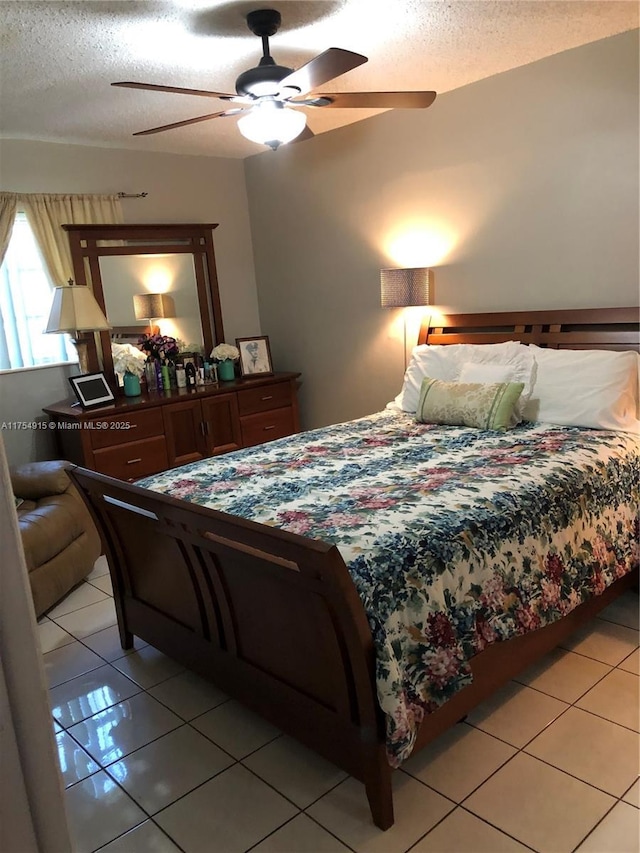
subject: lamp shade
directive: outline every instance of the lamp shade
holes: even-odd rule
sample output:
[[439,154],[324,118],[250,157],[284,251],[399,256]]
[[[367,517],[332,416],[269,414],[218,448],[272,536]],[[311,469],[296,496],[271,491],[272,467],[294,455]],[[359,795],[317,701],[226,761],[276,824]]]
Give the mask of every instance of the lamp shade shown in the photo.
[[431,277],[431,270],[427,268],[399,268],[397,269],[384,269],[380,270],[381,292],[381,306],[387,308],[399,307],[422,306],[429,305],[429,292]]
[[144,293],[146,294],[134,295],[134,311],[136,319],[158,319],[175,317],[175,306],[173,298],[167,294],[162,293]]
[[70,280],[68,285],[56,287],[48,321],[45,333],[58,333],[65,332],[77,337],[77,331],[90,331],[109,330],[111,326],[108,321],[88,286],[84,285],[76,285]]

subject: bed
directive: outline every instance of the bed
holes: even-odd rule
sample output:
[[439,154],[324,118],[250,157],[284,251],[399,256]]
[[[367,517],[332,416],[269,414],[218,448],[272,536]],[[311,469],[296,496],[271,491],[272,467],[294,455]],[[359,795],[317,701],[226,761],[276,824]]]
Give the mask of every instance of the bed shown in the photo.
[[[70,472],[99,526],[110,567],[122,646],[130,649],[135,634],[194,670],[364,783],[374,822],[383,830],[393,824],[391,769],[439,735],[500,686],[560,642],[638,580],[638,523],[640,455],[639,437],[613,420],[608,429],[534,421],[500,431],[417,422],[406,403],[418,357],[453,355],[455,346],[507,349],[520,361],[530,359],[535,347],[550,348],[545,356],[538,351],[538,377],[543,388],[542,364],[554,349],[622,352],[639,349],[638,309],[589,310],[452,316],[424,324],[398,400],[374,415],[166,472],[132,485],[79,468]],[[527,406],[535,401],[533,379]]]

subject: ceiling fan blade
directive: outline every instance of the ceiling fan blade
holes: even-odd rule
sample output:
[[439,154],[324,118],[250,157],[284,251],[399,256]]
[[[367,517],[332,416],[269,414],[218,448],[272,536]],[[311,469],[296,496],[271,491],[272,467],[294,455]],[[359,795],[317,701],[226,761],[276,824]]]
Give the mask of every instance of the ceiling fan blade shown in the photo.
[[350,51],[338,48],[330,48],[308,62],[280,81],[280,89],[289,88],[297,88],[302,95],[351,70],[368,61],[367,57]]
[[165,125],[134,133],[133,136],[141,136],[153,134],[193,124],[213,119],[217,117],[231,116],[245,111],[240,108],[236,108],[202,116]]
[[391,108],[425,108],[430,106],[436,98],[436,91],[424,91],[422,92],[376,92],[354,93],[336,93],[318,94],[306,99],[304,103],[300,101],[289,101],[293,105],[301,105],[323,107],[384,109]]
[[[202,90],[143,83],[131,82],[116,82],[111,84],[112,86],[147,90],[191,95],[216,98],[230,100],[239,100],[238,96],[230,94]],[[248,99],[242,99],[243,103],[246,100]]]
[[314,132],[306,125],[300,134],[292,140],[287,144],[291,144],[307,140],[315,136]]

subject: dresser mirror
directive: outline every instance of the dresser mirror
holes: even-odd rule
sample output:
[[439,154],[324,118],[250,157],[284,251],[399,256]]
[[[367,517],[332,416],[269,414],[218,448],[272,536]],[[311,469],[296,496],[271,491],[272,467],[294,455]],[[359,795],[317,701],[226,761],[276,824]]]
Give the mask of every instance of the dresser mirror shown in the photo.
[[[224,340],[224,335],[212,235],[215,224],[144,225],[63,225],[69,236],[75,282],[90,285],[98,302],[114,328],[139,328],[141,335],[149,329],[149,324],[159,325],[161,333],[177,338],[189,349],[201,349],[207,354],[218,343]],[[99,333],[99,346],[94,335],[89,336],[89,369],[104,371],[115,390],[117,385],[111,352],[111,332]],[[172,316],[164,318],[143,318],[134,316],[134,296],[146,293],[165,294],[171,297]]]

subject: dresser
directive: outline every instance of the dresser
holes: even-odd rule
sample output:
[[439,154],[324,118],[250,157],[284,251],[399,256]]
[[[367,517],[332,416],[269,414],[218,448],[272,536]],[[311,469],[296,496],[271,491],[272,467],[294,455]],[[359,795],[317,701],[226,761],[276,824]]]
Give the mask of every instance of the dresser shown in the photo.
[[295,433],[300,430],[297,396],[299,373],[277,373],[267,377],[246,379],[156,393],[150,392],[134,398],[121,397],[108,406],[90,409],[74,406],[72,400],[61,401],[44,408],[55,434],[60,457],[90,469],[124,480],[132,480],[207,457],[258,444]]

